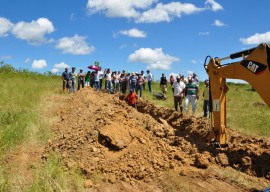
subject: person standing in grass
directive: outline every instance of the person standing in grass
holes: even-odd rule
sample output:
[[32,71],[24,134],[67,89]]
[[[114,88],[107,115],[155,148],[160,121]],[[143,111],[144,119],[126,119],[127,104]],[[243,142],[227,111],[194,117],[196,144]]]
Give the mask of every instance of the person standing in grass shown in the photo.
[[121,87],[120,85],[121,89],[121,91],[123,94],[127,94],[126,93],[127,88],[128,80],[126,76],[126,72],[124,71],[121,75],[119,81],[120,79],[120,83]]
[[203,97],[204,101],[203,106],[204,113],[204,117],[207,117],[209,113],[210,106],[209,93],[209,80],[205,80],[205,89],[203,93]]
[[94,73],[94,85],[93,86],[95,90],[99,90],[99,86],[100,88],[99,84],[99,80],[98,73],[96,70]]
[[130,90],[135,90],[136,88],[138,77],[135,73],[136,72],[132,72],[131,77],[130,75],[129,80]]
[[99,90],[102,90],[102,81],[104,73],[102,70],[101,66],[99,72],[98,70],[99,84]]
[[85,77],[85,86],[90,86],[90,81],[91,73],[92,72],[88,71]]
[[163,96],[165,96],[167,92],[167,80],[165,75],[164,74],[163,72],[161,79],[160,80],[160,86]]
[[70,78],[69,77],[68,68],[66,67],[64,72],[62,74],[63,88],[63,93],[67,92],[68,90],[69,92],[69,84]]
[[138,94],[138,90],[140,90],[140,97],[142,97],[143,83],[144,85],[145,80],[141,75],[140,73],[138,76],[136,88],[136,94]]
[[114,85],[115,83],[114,88],[114,93],[120,92],[119,91],[119,83],[120,75],[120,71],[119,71],[115,73],[114,76]]
[[171,86],[172,86],[174,82],[174,78],[172,74],[170,77],[170,82]]
[[75,72],[76,68],[74,67],[72,67],[72,71],[69,73],[70,81],[70,86],[69,93],[74,93],[76,90],[76,73]]
[[106,75],[105,79],[106,77],[106,88],[108,93],[112,93],[112,77],[111,70],[109,69],[107,69]]
[[153,77],[149,70],[147,70],[147,79],[149,92],[153,93],[152,92],[152,85]]
[[175,110],[178,111],[178,104],[180,109],[181,115],[183,111],[182,102],[182,101],[184,97],[184,91],[186,86],[185,85],[183,81],[181,81],[180,76],[177,76],[176,78],[176,82],[175,80],[172,86],[172,88],[174,95],[174,102]]
[[[145,80],[146,78],[146,77],[143,70],[141,72],[141,77]],[[145,90],[145,86],[146,80],[145,82],[144,80],[143,87],[144,92]]]
[[185,88],[184,93],[185,91],[187,95],[186,96],[185,104],[184,108],[185,112],[187,111],[189,102],[193,103],[192,104],[192,116],[193,116],[196,110],[196,105],[197,101],[199,98],[199,88],[197,84],[193,83],[193,78],[191,78],[193,77],[189,78],[188,82]]
[[85,74],[83,73],[83,69],[80,69],[80,72],[78,74],[78,91],[80,88],[81,85],[83,89],[84,88],[85,82]]

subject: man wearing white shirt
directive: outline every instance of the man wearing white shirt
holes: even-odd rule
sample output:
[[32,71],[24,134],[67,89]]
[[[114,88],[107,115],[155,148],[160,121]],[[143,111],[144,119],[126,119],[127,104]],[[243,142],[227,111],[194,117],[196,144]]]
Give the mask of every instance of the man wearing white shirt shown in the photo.
[[149,70],[147,70],[147,76],[148,88],[151,93],[152,93],[152,83],[153,77]]
[[99,84],[99,90],[103,89],[102,88],[102,81],[104,73],[102,70],[101,66],[99,72],[98,70]]
[[185,86],[184,82],[180,81],[180,77],[178,76],[177,75],[176,80],[173,84],[172,87],[174,94],[174,102],[175,110],[178,111],[178,104],[179,104],[181,115],[183,111],[182,102],[182,101],[184,97],[183,89],[184,90],[186,86]]

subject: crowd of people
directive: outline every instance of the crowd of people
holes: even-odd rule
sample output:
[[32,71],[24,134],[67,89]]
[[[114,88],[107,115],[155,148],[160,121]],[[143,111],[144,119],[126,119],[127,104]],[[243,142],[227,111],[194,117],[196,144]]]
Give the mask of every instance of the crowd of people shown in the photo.
[[[147,74],[144,74],[144,70],[139,73],[132,72],[131,73],[124,70],[120,71],[111,71],[111,69],[107,69],[103,71],[101,67],[99,71],[89,71],[85,74],[81,68],[78,74],[75,73],[76,69],[77,68],[73,67],[71,72],[68,72],[68,68],[65,68],[65,70],[62,74],[63,86],[63,92],[67,92],[72,93],[86,86],[91,86],[97,91],[105,90],[109,93],[119,93],[128,94],[126,98],[131,106],[136,107],[136,102],[139,97],[142,97],[143,91],[146,90],[146,85],[147,85],[149,92],[152,93],[152,88],[153,76],[149,70],[147,70]],[[196,104],[199,97],[200,92],[199,87],[199,78],[197,74],[193,73],[186,78],[182,75],[178,75],[175,80],[172,74],[169,79],[173,94],[174,98],[174,106],[176,111],[178,111],[178,105],[181,114],[187,110],[190,102],[192,106],[192,115],[194,115],[196,108]],[[205,82],[205,89],[203,93],[204,103],[203,110],[204,108],[204,117],[208,117],[209,105],[209,83],[207,79]],[[160,81],[161,94],[164,98],[168,91],[168,82],[165,75],[166,74],[162,74]],[[77,83],[77,89],[76,86],[76,81]],[[183,105],[183,100],[184,102],[184,108]],[[103,82],[105,83],[103,87]]]

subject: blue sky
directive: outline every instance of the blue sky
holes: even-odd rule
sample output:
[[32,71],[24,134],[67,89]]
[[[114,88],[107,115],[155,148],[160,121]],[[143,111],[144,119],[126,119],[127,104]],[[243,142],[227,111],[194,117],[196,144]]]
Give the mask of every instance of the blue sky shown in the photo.
[[131,72],[150,69],[157,80],[163,72],[168,78],[170,74],[182,74],[186,76],[192,72],[196,72],[201,80],[208,78],[203,66],[204,58],[209,55],[213,57],[225,57],[232,53],[257,46],[261,42],[270,43],[270,27],[269,16],[270,0],[249,1],[243,0],[180,0],[80,0],[1,0],[0,25],[0,59],[16,68],[22,68],[43,73],[47,71],[62,72],[65,67],[72,67],[81,68],[87,71],[87,66],[91,65],[98,60],[103,69],[110,68],[114,71],[124,69]]

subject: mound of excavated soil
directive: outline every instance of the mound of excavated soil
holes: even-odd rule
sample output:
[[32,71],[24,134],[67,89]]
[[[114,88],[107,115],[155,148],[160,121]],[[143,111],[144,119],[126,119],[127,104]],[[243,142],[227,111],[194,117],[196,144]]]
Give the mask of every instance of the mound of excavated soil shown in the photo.
[[[219,180],[217,173],[211,176],[210,172],[204,176],[199,170],[207,170],[212,166],[218,166],[221,171],[226,167],[230,167],[244,172],[252,176],[263,177],[270,180],[270,144],[262,139],[250,138],[242,136],[234,131],[228,130],[229,147],[225,149],[217,149],[212,146],[205,143],[205,137],[208,131],[208,120],[203,118],[192,118],[185,116],[181,117],[179,113],[173,110],[156,106],[146,101],[138,100],[138,111],[127,105],[125,101],[118,95],[110,95],[106,93],[99,92],[87,87],[69,96],[59,111],[60,120],[55,126],[55,138],[48,143],[45,151],[43,157],[48,156],[51,150],[60,153],[68,168],[80,168],[87,179],[93,179],[93,175],[99,175],[103,181],[108,181],[112,183],[124,182],[133,185],[137,182],[146,183],[157,181],[164,176],[164,172],[172,171],[179,175],[190,173],[204,181],[208,178]],[[246,189],[244,185],[240,186],[232,181],[223,181],[226,183],[225,187],[232,186],[231,191],[238,189]],[[206,189],[210,187],[205,182]],[[88,180],[90,186],[94,185]],[[270,184],[266,179],[264,182]],[[197,182],[194,186],[200,185]],[[220,180],[226,180],[222,177]]]

